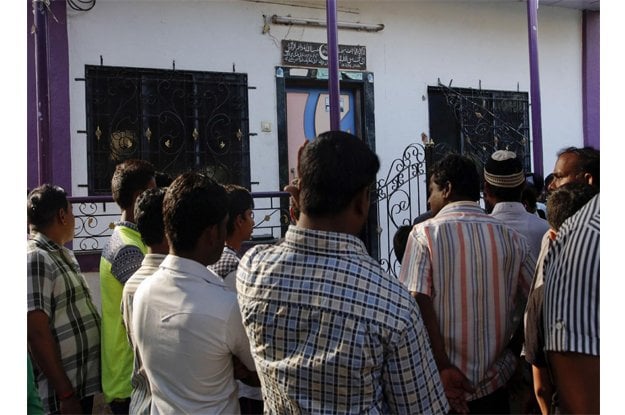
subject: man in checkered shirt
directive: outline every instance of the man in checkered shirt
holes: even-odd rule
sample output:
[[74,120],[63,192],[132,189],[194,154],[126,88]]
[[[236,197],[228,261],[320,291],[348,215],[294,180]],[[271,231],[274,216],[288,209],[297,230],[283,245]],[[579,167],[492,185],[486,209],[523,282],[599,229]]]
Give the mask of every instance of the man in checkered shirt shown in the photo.
[[332,131],[322,134],[303,149],[299,165],[299,203],[301,212],[298,224],[290,226],[282,244],[254,246],[243,258],[237,271],[238,300],[262,387],[266,413],[371,413],[446,413],[449,408],[432,354],[426,330],[416,303],[398,281],[382,271],[379,263],[369,256],[363,242],[357,237],[366,221],[369,212],[370,190],[379,168],[379,159],[360,139],[348,133]]

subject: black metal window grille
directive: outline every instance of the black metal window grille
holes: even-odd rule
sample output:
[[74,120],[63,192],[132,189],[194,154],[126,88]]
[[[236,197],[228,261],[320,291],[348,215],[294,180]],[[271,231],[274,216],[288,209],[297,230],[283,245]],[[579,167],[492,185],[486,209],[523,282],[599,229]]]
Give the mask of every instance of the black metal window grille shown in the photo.
[[174,176],[188,170],[204,171],[222,183],[236,183],[250,188],[248,97],[247,74],[98,66],[85,65],[88,168],[88,186],[90,195],[110,195],[110,182],[115,166],[124,159],[137,158],[150,161],[158,170]]
[[526,172],[531,172],[531,160],[529,122],[529,101],[527,92],[502,91],[465,88],[454,88],[439,83],[437,87],[428,87],[428,95],[430,119],[430,135],[435,145],[434,161],[440,159],[446,152],[453,151],[467,156],[475,161],[481,173],[484,164],[494,151],[505,149],[515,152],[522,161]]

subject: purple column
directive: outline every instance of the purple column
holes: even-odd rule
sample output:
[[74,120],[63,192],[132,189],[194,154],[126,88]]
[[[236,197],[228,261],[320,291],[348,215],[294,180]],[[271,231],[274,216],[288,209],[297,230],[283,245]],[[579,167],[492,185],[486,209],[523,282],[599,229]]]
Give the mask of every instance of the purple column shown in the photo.
[[50,129],[49,120],[48,74],[47,71],[48,58],[47,33],[47,10],[44,3],[37,0],[33,0],[32,4],[32,8],[34,15],[34,27],[35,31],[34,35],[35,63],[35,88],[36,102],[37,126],[36,130],[37,144],[37,184],[42,184],[47,181],[51,177],[48,147],[50,140],[49,133]]
[[70,194],[72,193],[71,168],[71,138],[69,120],[69,66],[66,6],[66,1],[51,1],[48,10],[43,1],[35,0],[28,4],[28,17],[29,29],[33,23],[36,28],[34,35],[28,31],[28,58],[29,65],[27,77],[28,81],[28,126],[27,185],[31,189],[42,183],[47,182],[62,186]]
[[590,146],[600,150],[600,16],[599,12],[585,10],[583,13],[583,41],[582,64],[583,90],[583,117],[584,139],[584,146]]
[[340,130],[340,113],[339,100],[340,92],[338,66],[338,53],[336,0],[326,0],[327,30],[328,60],[329,99],[330,103],[330,126],[331,130]]
[[534,173],[543,176],[543,159],[542,136],[541,106],[538,56],[537,35],[537,18],[538,0],[527,0],[528,28],[529,51],[531,88],[530,95],[531,108],[533,148]]

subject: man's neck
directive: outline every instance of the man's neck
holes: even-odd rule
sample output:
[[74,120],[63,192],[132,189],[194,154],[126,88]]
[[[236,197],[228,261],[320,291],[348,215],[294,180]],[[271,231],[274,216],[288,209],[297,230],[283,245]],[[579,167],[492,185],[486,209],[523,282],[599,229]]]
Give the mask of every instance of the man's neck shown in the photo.
[[238,252],[241,247],[243,243],[243,241],[239,238],[233,236],[227,239],[226,240],[226,246],[233,250]]
[[169,247],[166,241],[165,239],[165,241],[159,244],[149,245],[147,247],[147,253],[150,254],[156,254],[167,255],[169,252]]
[[351,220],[343,214],[329,217],[310,217],[302,212],[296,226],[307,229],[331,232],[345,233],[358,236],[362,227],[357,227],[353,220]]
[[120,221],[124,222],[128,222],[135,223],[135,220],[134,215],[130,209],[122,209],[120,217]]
[[51,226],[44,229],[34,228],[31,230],[40,233],[49,239],[57,244],[62,246],[69,241],[65,241],[63,237],[63,232]]

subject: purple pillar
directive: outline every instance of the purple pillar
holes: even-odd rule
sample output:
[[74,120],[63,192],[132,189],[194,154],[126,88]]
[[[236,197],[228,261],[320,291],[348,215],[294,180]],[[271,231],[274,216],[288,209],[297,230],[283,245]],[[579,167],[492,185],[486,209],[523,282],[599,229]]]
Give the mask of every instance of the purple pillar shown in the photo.
[[47,27],[47,10],[44,3],[37,0],[33,0],[32,4],[32,8],[34,15],[34,37],[35,41],[34,45],[35,53],[35,87],[36,103],[37,125],[36,131],[37,143],[37,184],[42,184],[47,181],[51,177],[48,145],[50,141],[49,133],[50,129],[48,86],[48,79],[47,66],[48,62]]
[[28,30],[27,57],[29,66],[27,76],[28,128],[27,183],[29,189],[46,182],[62,186],[70,195],[72,191],[71,170],[71,138],[69,120],[69,70],[66,1],[51,1],[48,10],[43,1],[35,0],[28,4],[28,27],[35,26],[35,31],[32,35]]
[[538,56],[537,25],[537,18],[538,0],[527,0],[528,28],[529,51],[530,69],[530,77],[531,87],[530,94],[531,110],[533,147],[533,155],[534,173],[543,176],[543,159],[542,136],[541,106]]
[[600,16],[599,12],[585,10],[583,13],[583,40],[582,63],[583,91],[583,114],[584,146],[590,146],[600,150]]
[[336,0],[326,0],[327,30],[328,60],[329,99],[330,103],[330,126],[331,130],[340,130],[340,109],[339,104],[340,88],[339,83],[338,60],[337,19]]

